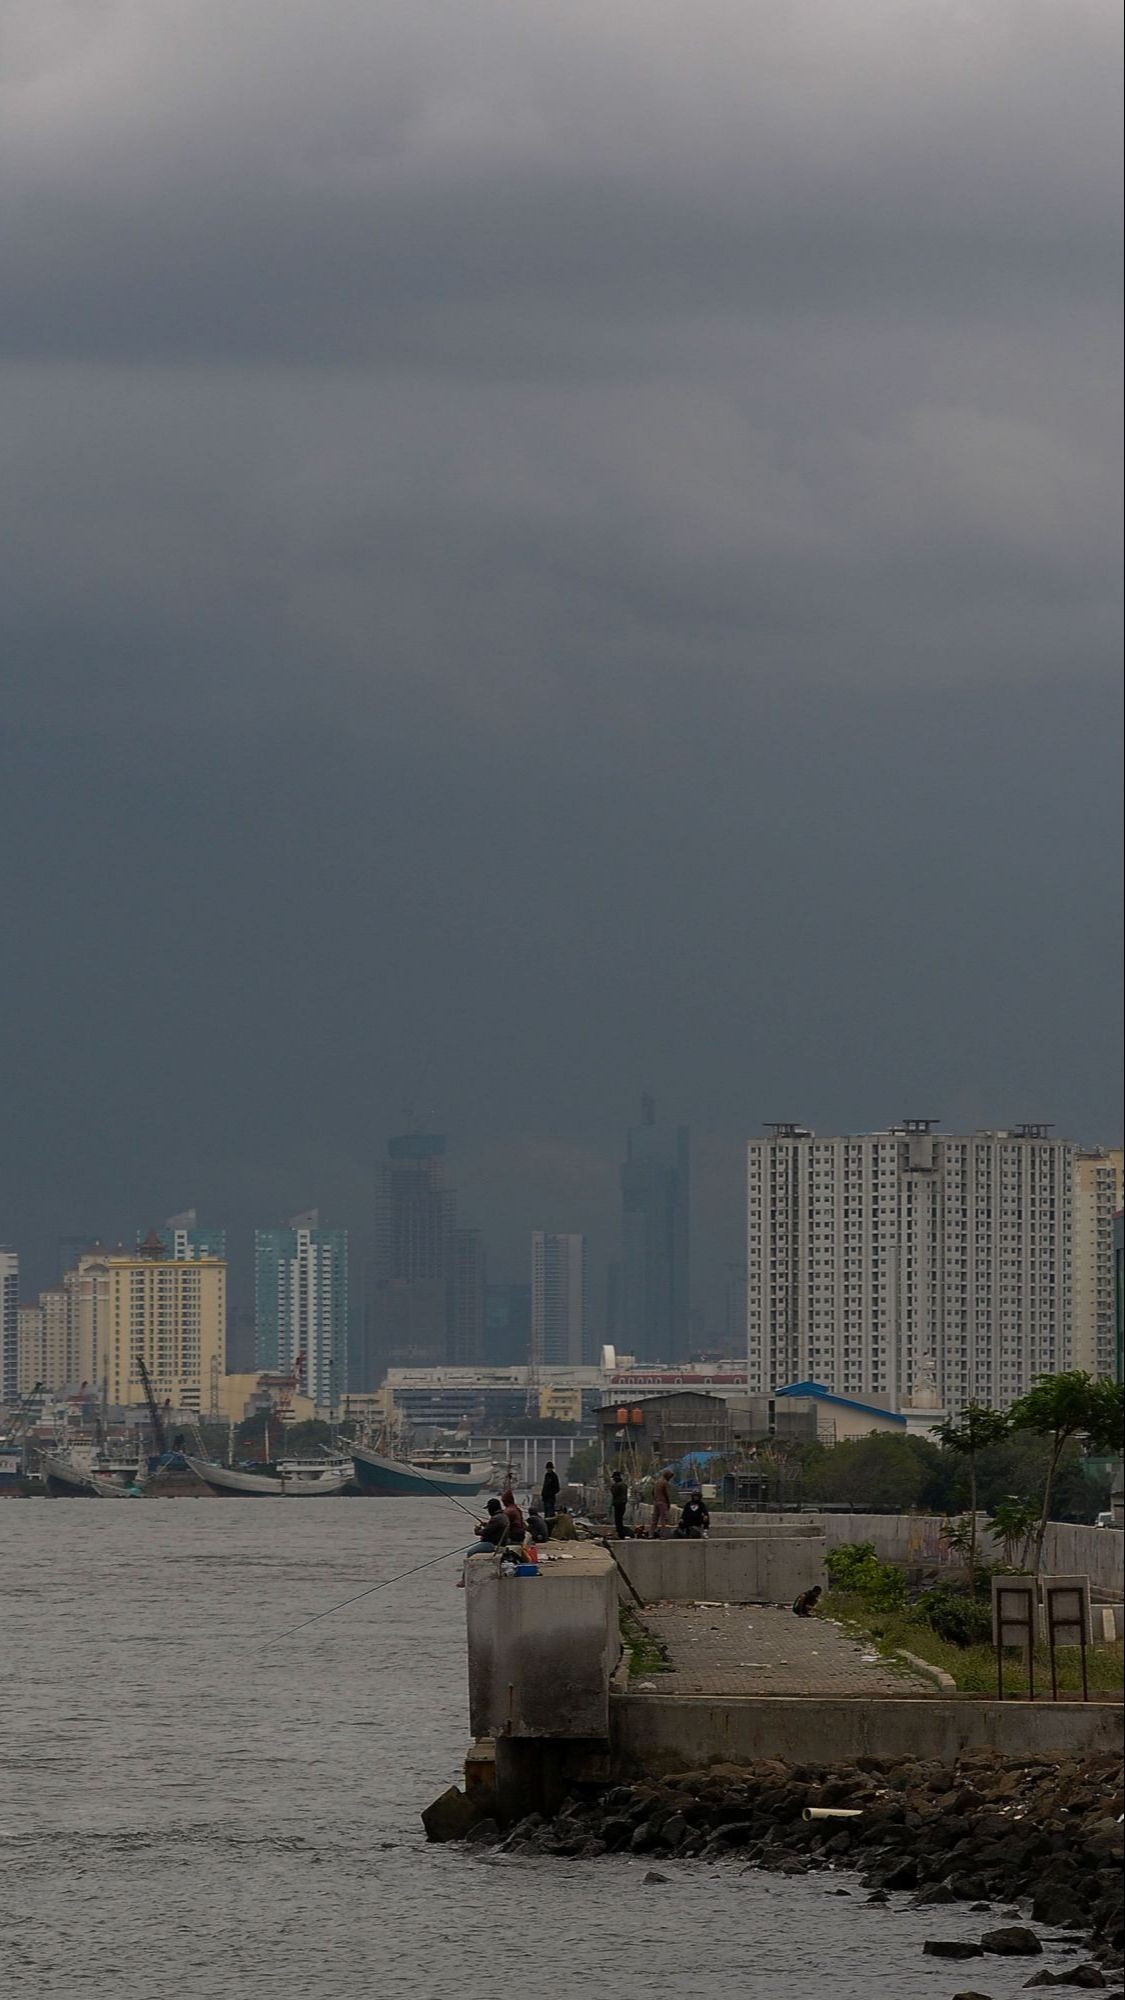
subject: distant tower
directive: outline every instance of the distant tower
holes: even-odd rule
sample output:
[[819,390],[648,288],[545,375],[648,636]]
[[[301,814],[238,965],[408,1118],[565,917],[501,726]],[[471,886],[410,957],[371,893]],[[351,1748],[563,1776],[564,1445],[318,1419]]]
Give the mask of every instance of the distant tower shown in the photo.
[[538,1380],[538,1371],[544,1366],[581,1365],[585,1359],[586,1321],[584,1237],[580,1234],[535,1231],[531,1243],[531,1339],[529,1380]]
[[391,1138],[379,1177],[376,1200],[374,1265],[365,1303],[365,1321],[361,1367],[364,1379],[352,1385],[357,1389],[374,1390],[384,1378],[388,1366],[441,1364],[448,1360],[455,1336],[456,1284],[456,1197],[445,1178],[446,1138],[437,1134],[411,1133]]
[[323,1228],[314,1209],[293,1218],[287,1227],[255,1231],[255,1306],[257,1367],[272,1371],[291,1371],[299,1354],[304,1354],[304,1379],[317,1406],[332,1410],[346,1390],[346,1343],[348,1312],[348,1247],[346,1230]]
[[15,1249],[0,1248],[0,1401],[12,1402],[17,1398],[19,1377],[19,1259]]
[[176,1261],[186,1261],[202,1257],[226,1258],[226,1236],[223,1228],[199,1227],[197,1211],[192,1208],[168,1218],[161,1232],[167,1243],[167,1256]]

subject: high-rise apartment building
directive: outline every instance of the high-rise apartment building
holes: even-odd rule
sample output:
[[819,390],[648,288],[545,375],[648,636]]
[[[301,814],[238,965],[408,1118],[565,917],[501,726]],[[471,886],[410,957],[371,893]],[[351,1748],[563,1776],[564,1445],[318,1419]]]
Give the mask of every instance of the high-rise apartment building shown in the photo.
[[586,1313],[584,1237],[580,1234],[537,1231],[532,1234],[531,1257],[531,1359],[534,1365],[581,1365],[586,1357]]
[[316,1209],[294,1217],[287,1227],[255,1231],[255,1294],[256,1366],[271,1372],[291,1371],[302,1355],[305,1391],[319,1407],[335,1411],[347,1389],[348,1263],[347,1230],[321,1227]]
[[972,1399],[1005,1407],[1040,1375],[1072,1365],[1073,1201],[1074,1148],[1038,1124],[960,1136],[937,1135],[932,1120],[916,1119],[884,1132],[823,1138],[797,1125],[774,1125],[748,1148],[748,1375],[752,1394],[810,1378],[849,1397],[959,1409]]
[[214,1379],[224,1371],[227,1267],[224,1260],[200,1258],[179,1262],[167,1258],[162,1240],[151,1233],[135,1251],[92,1249],[63,1280],[61,1308],[52,1307],[58,1340],[65,1342],[67,1378],[103,1391],[111,1405],[139,1404],[145,1397],[136,1359],[143,1359],[159,1402],[169,1401],[175,1410],[207,1411]]
[[108,1341],[108,1281],[104,1263],[110,1253],[98,1242],[89,1250],[79,1255],[74,1267],[64,1275],[62,1287],[66,1296],[68,1354],[72,1357],[73,1371],[70,1379],[75,1386],[100,1385],[103,1380]]
[[39,1304],[22,1304],[18,1309],[17,1393],[21,1398],[30,1395],[38,1384],[48,1385],[44,1370],[45,1360],[45,1336],[44,1315]]
[[659,1126],[652,1098],[642,1098],[642,1122],[628,1130],[626,1156],[620,1172],[622,1208],[622,1250],[619,1340],[640,1359],[673,1361],[686,1359],[690,1349],[690,1144],[688,1127]]
[[1077,1151],[1074,1158],[1073,1221],[1073,1365],[1094,1375],[1113,1379],[1116,1367],[1115,1297],[1113,1245],[1113,1217],[1122,1209],[1125,1157],[1121,1149]]
[[200,1227],[196,1209],[189,1209],[167,1219],[161,1232],[168,1257],[175,1261],[187,1261],[201,1257],[226,1259],[226,1235],[224,1229],[212,1227]]
[[19,1377],[19,1260],[16,1250],[0,1247],[0,1403],[13,1401],[17,1398]]
[[19,1391],[22,1396],[29,1395],[38,1383],[55,1392],[77,1384],[75,1358],[71,1350],[68,1294],[63,1286],[40,1292],[37,1303],[19,1307]]
[[441,1135],[413,1133],[390,1138],[376,1189],[375,1256],[365,1299],[361,1366],[363,1378],[352,1387],[373,1390],[384,1379],[388,1366],[438,1365],[447,1361],[453,1343],[456,1302],[456,1197],[445,1178],[446,1139]]

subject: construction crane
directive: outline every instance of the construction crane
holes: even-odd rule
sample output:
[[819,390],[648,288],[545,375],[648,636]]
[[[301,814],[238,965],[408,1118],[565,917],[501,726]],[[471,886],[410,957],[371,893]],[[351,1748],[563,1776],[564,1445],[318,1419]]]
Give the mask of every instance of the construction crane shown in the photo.
[[154,1449],[157,1456],[162,1457],[168,1452],[167,1436],[162,1414],[157,1403],[151,1379],[143,1358],[139,1354],[135,1357],[136,1366],[144,1391],[152,1428]]

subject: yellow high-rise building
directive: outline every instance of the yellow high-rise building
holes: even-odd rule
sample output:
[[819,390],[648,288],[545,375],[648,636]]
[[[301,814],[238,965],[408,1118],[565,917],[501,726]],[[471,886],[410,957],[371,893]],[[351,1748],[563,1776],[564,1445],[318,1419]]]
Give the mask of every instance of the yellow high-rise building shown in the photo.
[[225,1369],[226,1259],[206,1257],[177,1260],[163,1257],[157,1244],[142,1246],[137,1252],[95,1250],[83,1256],[65,1282],[70,1297],[74,1349],[79,1379],[104,1390],[110,1405],[138,1404],[145,1398],[136,1359],[143,1358],[158,1402],[169,1401],[173,1408],[206,1413],[211,1405],[213,1381],[221,1381]]
[[29,1395],[38,1383],[56,1392],[73,1385],[69,1339],[69,1295],[62,1287],[40,1292],[37,1304],[19,1307],[19,1387],[21,1395]]
[[1086,1151],[1075,1154],[1073,1190],[1072,1366],[1096,1376],[1112,1378],[1115,1372],[1115,1295],[1113,1249],[1113,1217],[1122,1208],[1125,1179],[1125,1154],[1119,1149]]

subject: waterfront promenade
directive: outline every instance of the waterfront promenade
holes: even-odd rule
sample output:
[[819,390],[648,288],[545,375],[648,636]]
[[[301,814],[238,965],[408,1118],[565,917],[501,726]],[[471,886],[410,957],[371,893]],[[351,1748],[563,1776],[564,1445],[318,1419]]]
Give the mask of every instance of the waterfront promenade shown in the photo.
[[787,1607],[735,1604],[668,1604],[648,1607],[634,1614],[667,1656],[668,1669],[655,1675],[634,1677],[629,1691],[650,1690],[663,1695],[729,1697],[764,1695],[851,1696],[922,1696],[935,1692],[933,1681],[890,1663],[826,1617],[798,1618]]

